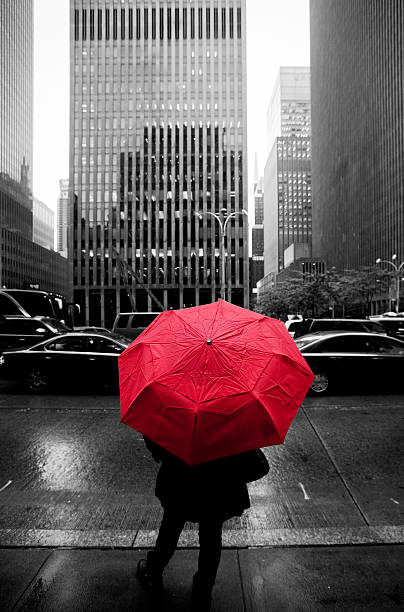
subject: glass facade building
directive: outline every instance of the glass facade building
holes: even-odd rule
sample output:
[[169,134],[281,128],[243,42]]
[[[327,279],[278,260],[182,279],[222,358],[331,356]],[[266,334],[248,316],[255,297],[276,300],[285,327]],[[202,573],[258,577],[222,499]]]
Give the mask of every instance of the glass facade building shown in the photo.
[[[404,259],[404,0],[345,0],[341,2],[324,0],[310,3],[312,85],[313,179],[315,213],[313,217],[313,253],[327,259],[327,264],[340,270],[374,265],[377,259],[389,260],[396,254],[396,264]],[[389,301],[387,296],[379,311],[387,310]]]
[[60,193],[58,200],[57,200],[56,247],[57,252],[67,258],[68,254],[68,246],[67,248],[68,240],[67,238],[68,234],[68,228],[69,218],[68,214],[69,206],[69,183],[68,179],[62,179],[59,181]]
[[267,141],[269,152],[264,174],[264,274],[276,274],[284,268],[284,252],[292,243],[307,243],[311,245],[312,233],[311,161],[311,115],[310,92],[310,69],[306,67],[281,67],[267,112]]
[[55,226],[54,222],[55,214],[48,206],[36,198],[34,196],[33,201],[33,241],[47,249],[54,250],[54,240]]
[[[128,291],[132,293],[139,311],[158,309],[146,289],[150,289],[165,308],[180,308],[214,301],[220,294],[220,225],[209,213],[226,214],[247,208],[245,0],[71,0],[71,132],[69,189],[71,230],[69,248],[73,263],[75,300],[81,304],[86,322],[110,326],[117,312],[131,310]],[[240,305],[249,305],[247,223],[244,215],[237,215],[228,225],[226,244],[226,278],[229,300]],[[123,276],[120,272],[121,261],[134,272]]]
[[0,3],[0,222],[4,235],[2,243],[2,252],[3,268],[8,266],[8,259],[12,256],[8,244],[8,232],[15,232],[32,241],[32,197],[33,117],[33,0],[22,0],[18,2],[11,0],[5,0]]
[[[34,286],[47,290],[68,294],[68,266],[66,260],[50,250],[51,237],[45,238],[43,231],[36,222],[34,228],[32,188],[33,139],[33,0],[0,0],[0,285],[9,288],[27,288]],[[40,242],[44,240],[49,242],[47,249],[34,242],[34,231],[36,239]]]

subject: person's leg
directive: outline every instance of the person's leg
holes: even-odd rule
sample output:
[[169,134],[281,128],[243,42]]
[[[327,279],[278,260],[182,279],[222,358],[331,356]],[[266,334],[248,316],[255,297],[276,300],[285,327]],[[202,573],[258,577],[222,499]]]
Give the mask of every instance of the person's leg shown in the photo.
[[148,553],[148,561],[155,570],[161,572],[168,563],[175,552],[179,538],[186,522],[184,517],[177,510],[165,509],[156,542],[154,550]]
[[148,552],[147,559],[143,559],[139,561],[137,569],[137,576],[140,582],[147,587],[162,588],[162,574],[165,567],[173,555],[176,549],[179,537],[183,529],[186,520],[176,511],[165,508],[154,550]]
[[222,544],[222,534],[223,520],[216,518],[211,518],[200,521],[199,526],[199,536],[200,550],[198,560],[198,572],[194,575],[193,586],[193,605],[194,609],[206,610],[210,609],[211,594],[216,578],[221,556]]

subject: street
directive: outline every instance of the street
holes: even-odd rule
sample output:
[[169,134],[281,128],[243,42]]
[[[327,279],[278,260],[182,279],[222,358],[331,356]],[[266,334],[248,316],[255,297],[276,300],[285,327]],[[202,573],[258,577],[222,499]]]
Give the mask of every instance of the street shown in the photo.
[[[165,571],[164,607],[157,606],[152,594],[143,591],[135,577],[135,568],[145,549],[154,545],[162,510],[153,494],[157,469],[139,434],[119,422],[119,395],[67,395],[28,396],[17,386],[0,383],[1,478],[0,487],[0,607],[4,611],[93,611],[163,610],[180,612],[189,610],[190,587],[197,562],[198,540],[195,524],[186,525],[176,553]],[[306,398],[282,446],[265,449],[271,468],[267,477],[250,485],[251,508],[240,518],[225,523],[223,542],[224,549],[213,597],[213,612],[321,611],[330,610],[376,612],[403,608],[404,504],[404,399],[403,395]]]
[[[119,395],[63,395],[31,396],[3,385],[0,401],[1,442],[0,473],[0,545],[65,545],[152,546],[161,515],[160,505],[154,496],[154,484],[157,468],[138,433],[119,422]],[[265,449],[271,468],[267,477],[250,485],[251,508],[240,518],[225,523],[224,546],[366,543],[375,541],[389,543],[402,542],[404,534],[404,451],[404,397],[399,395],[381,396],[344,396],[325,398],[307,397],[288,434],[284,445]],[[194,527],[190,524],[182,536],[181,544],[185,546],[198,543]]]

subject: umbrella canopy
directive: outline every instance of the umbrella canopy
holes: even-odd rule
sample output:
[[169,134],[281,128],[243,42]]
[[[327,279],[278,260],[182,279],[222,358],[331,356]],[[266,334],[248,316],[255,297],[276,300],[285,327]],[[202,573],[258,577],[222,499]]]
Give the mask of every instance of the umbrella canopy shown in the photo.
[[163,311],[149,326],[119,357],[119,368],[121,407],[121,421],[141,433],[191,465],[266,446],[282,443],[291,424],[314,378],[313,374],[282,322],[234,305],[222,300],[211,304],[180,310]]

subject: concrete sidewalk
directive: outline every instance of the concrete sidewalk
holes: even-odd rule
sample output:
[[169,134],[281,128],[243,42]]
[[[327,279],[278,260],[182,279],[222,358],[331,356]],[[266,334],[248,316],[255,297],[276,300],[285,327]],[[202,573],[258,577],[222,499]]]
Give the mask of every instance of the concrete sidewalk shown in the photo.
[[[224,549],[216,585],[214,590],[212,612],[286,612],[334,610],[373,612],[404,609],[404,545],[374,545],[238,548]],[[144,592],[134,576],[138,559],[145,557],[146,549],[78,548],[20,548],[0,548],[0,612],[16,611],[37,612],[111,612],[161,610],[182,612],[190,609],[190,597],[192,576],[196,569],[198,552],[197,548],[179,549],[166,569],[164,604],[157,604],[152,595]]]

